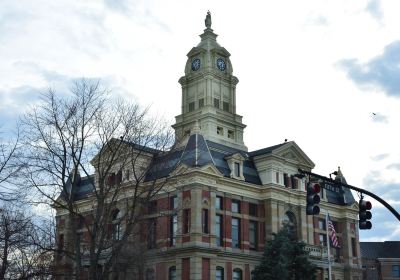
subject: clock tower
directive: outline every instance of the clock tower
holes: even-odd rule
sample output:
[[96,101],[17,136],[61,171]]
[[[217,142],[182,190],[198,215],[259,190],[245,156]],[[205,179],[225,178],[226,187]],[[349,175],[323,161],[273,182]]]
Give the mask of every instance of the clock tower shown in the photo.
[[197,46],[191,49],[187,56],[188,57],[185,68],[185,75],[179,79],[182,89],[182,103],[181,114],[176,117],[176,122],[173,126],[178,143],[185,144],[189,136],[194,133],[199,133],[203,135],[205,139],[234,148],[246,151],[248,150],[243,141],[243,131],[246,126],[242,122],[242,116],[236,114],[236,86],[239,80],[231,74],[233,71],[229,52],[218,44],[216,40],[217,36],[211,28],[211,15],[208,11],[205,21],[206,28],[201,36],[201,41]]

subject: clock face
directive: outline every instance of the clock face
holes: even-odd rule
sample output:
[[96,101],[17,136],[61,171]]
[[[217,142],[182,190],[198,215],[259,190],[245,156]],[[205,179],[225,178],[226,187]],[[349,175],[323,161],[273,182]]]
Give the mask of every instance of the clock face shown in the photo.
[[192,71],[197,71],[200,67],[200,59],[197,58],[193,60],[191,65]]
[[220,58],[218,58],[217,61],[217,68],[218,66],[219,70],[224,71],[226,68],[226,64],[224,60]]

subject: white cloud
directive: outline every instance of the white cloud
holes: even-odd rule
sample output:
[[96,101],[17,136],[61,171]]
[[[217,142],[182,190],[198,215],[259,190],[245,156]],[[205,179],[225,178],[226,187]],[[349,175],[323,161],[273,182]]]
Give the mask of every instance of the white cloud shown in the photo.
[[[380,78],[388,72],[377,71],[373,59],[385,58],[385,47],[399,40],[398,32],[400,4],[396,0],[372,1],[381,18],[379,22],[371,15],[372,3],[368,12],[365,1],[330,1],[322,0],[290,1],[286,0],[273,2],[255,1],[245,5],[241,2],[223,1],[163,1],[157,0],[143,1],[59,1],[41,0],[33,2],[25,0],[17,1],[8,0],[0,2],[0,99],[0,119],[12,120],[4,109],[5,103],[20,111],[35,100],[35,94],[30,94],[28,90],[45,89],[50,86],[64,90],[72,79],[81,77],[100,78],[118,95],[137,99],[143,104],[152,104],[153,110],[173,121],[173,117],[181,112],[181,88],[177,81],[183,74],[187,52],[201,40],[198,36],[204,29],[204,17],[207,10],[211,10],[214,31],[219,35],[218,40],[231,54],[234,73],[240,81],[237,87],[237,111],[248,126],[245,131],[245,141],[251,151],[279,143],[284,139],[295,140],[317,165],[314,171],[326,176],[340,165],[349,184],[365,188],[363,178],[371,176],[370,170],[376,170],[380,179],[385,185],[399,183],[395,164],[400,162],[400,137],[397,132],[400,122],[400,100],[392,93],[389,97],[387,84],[397,85],[393,75],[386,75],[392,79],[386,82]],[[378,86],[366,90],[353,83],[337,65],[337,61],[353,58],[352,70],[368,70]],[[385,71],[398,71],[394,64],[386,63]],[[378,117],[371,117],[372,113],[378,113]]]

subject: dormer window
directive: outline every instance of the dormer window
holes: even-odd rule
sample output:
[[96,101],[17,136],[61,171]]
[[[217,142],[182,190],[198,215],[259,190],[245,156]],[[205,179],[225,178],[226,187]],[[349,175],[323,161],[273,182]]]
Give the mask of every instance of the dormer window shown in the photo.
[[238,177],[240,177],[240,164],[239,162],[235,162],[234,165],[235,176]]
[[229,156],[225,158],[231,171],[230,175],[231,177],[236,179],[243,180],[245,179],[243,173],[243,163],[245,159],[245,158],[242,154],[238,153],[236,153],[234,154]]

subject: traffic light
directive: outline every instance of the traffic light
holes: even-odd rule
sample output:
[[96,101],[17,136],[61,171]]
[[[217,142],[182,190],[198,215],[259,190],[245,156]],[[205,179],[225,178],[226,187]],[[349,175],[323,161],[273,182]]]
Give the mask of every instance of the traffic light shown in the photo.
[[360,199],[359,202],[359,228],[360,230],[371,229],[372,227],[372,223],[369,221],[372,217],[372,215],[370,211],[372,207],[372,205],[370,201],[366,201],[362,199]]
[[317,215],[320,213],[320,209],[318,205],[320,201],[320,197],[319,194],[321,190],[321,186],[317,183],[313,183],[309,182],[307,186],[307,198],[306,214],[309,215]]

